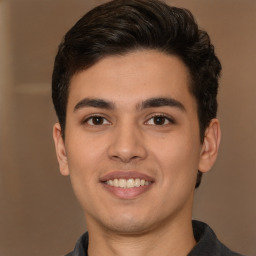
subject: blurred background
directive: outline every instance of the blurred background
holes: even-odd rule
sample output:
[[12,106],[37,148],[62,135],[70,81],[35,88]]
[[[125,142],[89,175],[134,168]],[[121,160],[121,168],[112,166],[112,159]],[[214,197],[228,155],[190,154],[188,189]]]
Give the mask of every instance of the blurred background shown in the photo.
[[[106,1],[94,0],[0,0],[0,256],[54,256],[63,255],[72,249],[78,237],[84,232],[86,227],[83,214],[73,194],[68,177],[62,177],[59,173],[52,138],[52,126],[56,119],[50,97],[51,74],[57,47],[65,32],[86,12],[93,7]],[[204,175],[202,184],[196,193],[193,218],[207,222],[215,231],[220,239],[228,246],[246,255],[256,256],[256,171],[256,107],[255,103],[256,93],[255,75],[256,71],[256,0],[174,0],[167,3],[190,9],[197,19],[200,26],[208,31],[216,47],[216,51],[222,62],[223,70],[219,95],[219,117],[222,127],[222,141],[219,157],[215,166],[210,173]]]

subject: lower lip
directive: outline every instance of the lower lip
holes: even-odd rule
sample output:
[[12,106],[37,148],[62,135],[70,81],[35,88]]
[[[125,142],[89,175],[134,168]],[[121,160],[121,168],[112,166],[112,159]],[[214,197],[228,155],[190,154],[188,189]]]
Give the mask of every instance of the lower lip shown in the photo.
[[134,199],[141,195],[147,191],[151,188],[153,183],[152,183],[148,185],[138,187],[128,188],[123,188],[111,186],[105,183],[102,183],[105,189],[111,193],[113,195],[121,199]]

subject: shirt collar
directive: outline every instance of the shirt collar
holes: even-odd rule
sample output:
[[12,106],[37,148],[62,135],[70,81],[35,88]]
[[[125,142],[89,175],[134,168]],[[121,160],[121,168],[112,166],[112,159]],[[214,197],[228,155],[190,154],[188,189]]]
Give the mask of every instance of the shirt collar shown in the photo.
[[[202,222],[194,220],[192,221],[194,236],[195,238],[197,243],[196,245],[191,251],[188,255],[189,256],[203,256],[207,255],[208,256],[243,256],[240,254],[238,254],[231,251],[224,245],[218,240],[215,234],[211,228],[206,224]],[[88,234],[86,231],[79,239],[76,244],[74,251],[66,255],[67,256],[88,256],[87,252],[88,250],[88,243],[89,239]]]

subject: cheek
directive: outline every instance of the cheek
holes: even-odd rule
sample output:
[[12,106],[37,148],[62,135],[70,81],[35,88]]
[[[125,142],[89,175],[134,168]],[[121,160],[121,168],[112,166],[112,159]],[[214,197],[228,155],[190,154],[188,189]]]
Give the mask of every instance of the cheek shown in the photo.
[[93,136],[86,136],[82,133],[78,133],[77,136],[70,136],[70,139],[67,144],[67,149],[68,159],[73,162],[69,163],[76,164],[80,165],[78,164],[84,165],[85,163],[90,165],[91,162],[97,163],[96,159],[100,157],[103,153],[105,149],[104,147],[105,143],[104,142],[104,138],[100,138]]
[[186,136],[186,133],[179,133],[174,136],[166,137],[159,144],[159,141],[155,141],[151,148],[152,150],[152,154],[155,159],[160,167],[162,171],[163,180],[167,177],[169,178],[165,180],[171,180],[174,181],[180,180],[180,181],[188,179],[195,176],[198,166],[200,153],[199,152],[199,139],[198,141],[192,136]]
[[96,179],[96,174],[95,169],[97,169],[97,165],[102,157],[102,153],[104,149],[89,139],[78,136],[77,140],[72,137],[72,143],[67,143],[68,147],[67,148],[67,152],[68,164],[71,178],[74,182],[79,183],[86,183]]
[[73,140],[69,145],[67,150],[68,154],[68,162],[70,174],[70,178],[73,189],[76,196],[78,200],[84,209],[88,209],[93,203],[97,194],[99,174],[99,164],[101,163],[102,155],[102,150],[97,150],[98,147],[93,145],[87,140],[79,138],[81,139],[76,141]]

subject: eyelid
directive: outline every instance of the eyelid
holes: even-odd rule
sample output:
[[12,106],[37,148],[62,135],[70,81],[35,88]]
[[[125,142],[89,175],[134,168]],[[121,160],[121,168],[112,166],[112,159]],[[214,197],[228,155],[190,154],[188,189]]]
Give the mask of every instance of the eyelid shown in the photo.
[[[96,114],[91,114],[86,116],[86,117],[82,119],[81,123],[83,124],[87,124],[91,126],[96,126],[98,125],[89,124],[88,121],[92,119],[94,117],[98,117],[102,118],[108,122],[109,123],[105,124],[104,123],[100,125],[107,125],[111,124],[111,121],[109,121],[109,118],[104,115],[106,114],[98,113],[94,113]],[[98,126],[100,126],[99,124]]]
[[[146,125],[149,121],[150,120],[155,117],[162,117],[166,119],[166,121],[167,119],[169,123],[168,124],[174,124],[176,123],[175,119],[171,116],[163,113],[153,113],[155,114],[151,114],[147,119],[145,123]],[[158,125],[161,126],[168,125],[166,124],[162,124],[164,125]],[[151,125],[153,125],[152,123]]]

